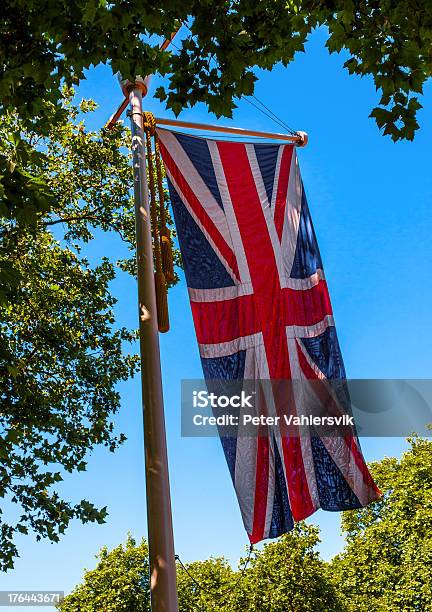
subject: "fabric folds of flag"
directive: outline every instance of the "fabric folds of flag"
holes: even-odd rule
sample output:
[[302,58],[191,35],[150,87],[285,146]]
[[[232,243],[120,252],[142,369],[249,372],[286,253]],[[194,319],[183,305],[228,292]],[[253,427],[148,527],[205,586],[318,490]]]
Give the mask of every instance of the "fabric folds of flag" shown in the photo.
[[[321,380],[344,379],[345,373],[335,328],[332,310],[320,255],[309,211],[294,145],[240,143],[206,139],[158,128],[159,145],[165,167],[205,379],[290,380]],[[278,536],[292,529],[294,522],[304,519],[320,508],[333,511],[363,507],[381,495],[369,474],[354,430],[350,435],[330,437],[311,435],[286,436],[280,427],[267,428],[265,436],[221,438],[222,444],[239,503],[245,528],[252,543]],[[298,415],[303,414],[302,397],[293,393],[293,410]]]

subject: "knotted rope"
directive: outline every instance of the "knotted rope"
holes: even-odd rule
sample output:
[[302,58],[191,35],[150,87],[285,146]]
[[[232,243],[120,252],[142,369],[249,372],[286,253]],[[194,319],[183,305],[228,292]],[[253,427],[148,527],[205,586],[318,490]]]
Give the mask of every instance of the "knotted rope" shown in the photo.
[[[167,295],[167,283],[174,280],[173,260],[171,235],[166,223],[166,214],[163,184],[162,167],[155,120],[152,113],[145,111],[143,115],[144,121],[144,129],[146,140],[146,153],[148,165],[150,200],[150,212],[153,242],[153,247],[155,271],[155,289],[157,306],[158,328],[161,333],[169,330],[169,321]],[[154,153],[152,149],[152,136],[154,141]]]

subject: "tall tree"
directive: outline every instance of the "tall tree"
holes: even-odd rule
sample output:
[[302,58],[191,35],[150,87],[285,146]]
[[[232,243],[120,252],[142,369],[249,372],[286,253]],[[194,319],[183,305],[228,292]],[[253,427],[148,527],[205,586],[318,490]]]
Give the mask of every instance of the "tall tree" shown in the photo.
[[[138,370],[138,356],[128,353],[128,345],[136,339],[136,332],[116,325],[113,308],[117,299],[111,291],[111,282],[120,270],[135,273],[134,257],[127,249],[134,250],[134,211],[131,196],[131,168],[126,146],[130,134],[119,125],[113,132],[87,132],[82,118],[96,108],[92,101],[84,101],[77,107],[71,103],[72,92],[65,91],[63,99],[64,121],[54,124],[45,138],[25,127],[17,114],[8,114],[0,120],[0,139],[12,160],[16,146],[15,134],[38,155],[44,156],[36,161],[41,180],[54,195],[50,213],[35,212],[31,222],[23,226],[12,217],[0,219],[0,262],[5,260],[11,282],[0,298],[0,496],[5,499],[0,517],[0,569],[10,569],[18,552],[14,543],[14,534],[33,532],[38,539],[45,537],[57,542],[72,518],[103,523],[107,509],[97,509],[87,500],[73,502],[62,498],[55,489],[66,473],[86,469],[86,455],[97,445],[103,445],[113,451],[125,438],[115,432],[112,418],[121,405],[117,385]],[[104,231],[114,240],[119,235],[126,247],[124,260],[117,262],[108,256],[93,265],[82,255],[85,244]],[[26,161],[29,174],[34,168],[31,154]]]
[[323,610],[330,612],[338,612],[342,610],[336,590],[327,577],[324,562],[320,557],[316,547],[319,541],[319,532],[318,527],[299,522],[291,533],[286,534],[276,541],[264,545],[263,550],[256,553],[252,560],[250,567],[233,595],[232,612],[260,612],[264,610],[268,612],[317,612]]
[[373,477],[384,494],[381,500],[366,508],[343,513],[342,525],[347,541],[344,551],[333,559],[330,566],[330,575],[348,610],[363,612],[390,610],[425,611],[432,609],[432,443],[430,439],[410,438],[410,448],[400,459],[386,458],[370,465]]
[[97,555],[98,562],[95,569],[85,572],[83,582],[73,590],[58,607],[63,612],[94,612],[98,610],[109,612],[150,612],[150,581],[148,559],[148,545],[144,539],[139,544],[129,535],[126,544],[117,547],[109,552],[105,546]]

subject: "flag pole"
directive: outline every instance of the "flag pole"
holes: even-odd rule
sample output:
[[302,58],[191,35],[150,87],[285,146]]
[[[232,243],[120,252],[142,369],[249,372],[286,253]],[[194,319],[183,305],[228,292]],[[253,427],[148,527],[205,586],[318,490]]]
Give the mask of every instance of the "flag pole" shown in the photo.
[[153,253],[144,140],[142,98],[147,92],[147,87],[144,81],[138,80],[128,88],[131,120],[136,230],[136,246],[141,367],[141,376],[144,434],[147,510],[150,570],[151,606],[152,612],[178,612],[175,559],[170,494],[165,425],[160,356],[154,277]]

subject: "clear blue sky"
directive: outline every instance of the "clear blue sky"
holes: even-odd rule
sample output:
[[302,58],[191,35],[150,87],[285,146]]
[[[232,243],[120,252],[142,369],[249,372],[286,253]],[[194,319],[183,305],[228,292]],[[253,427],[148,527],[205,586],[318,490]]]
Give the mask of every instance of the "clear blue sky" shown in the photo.
[[[291,66],[260,74],[256,94],[291,126],[309,132],[310,146],[299,151],[300,163],[331,294],[339,337],[349,378],[430,378],[432,335],[430,321],[431,285],[430,281],[432,181],[430,167],[432,105],[431,86],[426,88],[420,131],[414,143],[394,143],[380,134],[368,114],[378,98],[371,80],[352,77],[342,69],[343,57],[329,55],[324,47],[325,33],[319,30],[312,35],[306,49]],[[184,278],[170,295],[171,332],[161,337],[164,386],[176,550],[185,561],[223,555],[236,564],[247,542],[234,492],[218,439],[181,439],[180,434],[180,379],[202,377]],[[61,487],[70,500],[86,498],[110,510],[106,525],[83,525],[75,521],[59,544],[37,543],[27,536],[18,540],[21,556],[13,572],[1,577],[0,589],[55,589],[68,591],[80,580],[84,568],[94,568],[94,555],[103,544],[112,547],[124,541],[129,530],[138,539],[146,530],[140,385],[138,378],[121,386],[122,408],[116,419],[118,430],[125,432],[129,439],[115,455],[99,449],[89,459],[88,472],[68,478]],[[88,127],[100,127],[122,99],[119,86],[108,67],[90,70],[78,93],[82,97],[93,97],[101,106]],[[116,310],[119,323],[136,326],[136,286],[130,278],[122,275],[112,285],[119,298]],[[338,514],[319,512],[312,519],[322,528],[321,554],[327,559],[342,548]],[[399,439],[366,439],[361,442],[367,460],[379,459],[386,455],[400,455],[407,443]],[[235,125],[277,131],[278,127],[242,100],[234,118]],[[90,256],[95,259],[105,254],[122,256],[122,246],[102,236],[91,246]],[[182,119],[215,122],[202,105],[181,114]],[[161,105],[150,97],[144,106],[161,117],[170,115]]]

